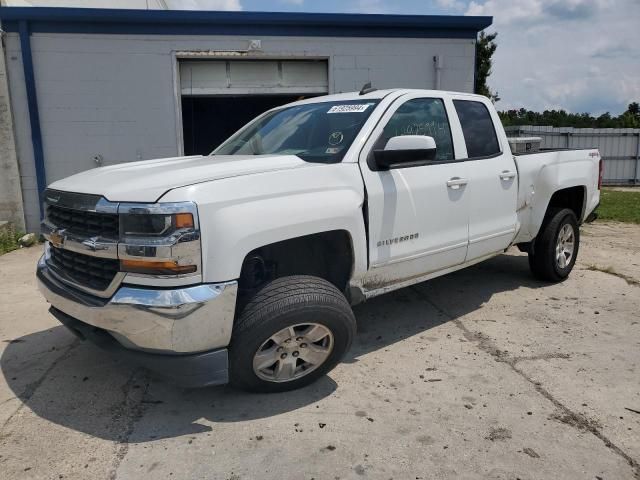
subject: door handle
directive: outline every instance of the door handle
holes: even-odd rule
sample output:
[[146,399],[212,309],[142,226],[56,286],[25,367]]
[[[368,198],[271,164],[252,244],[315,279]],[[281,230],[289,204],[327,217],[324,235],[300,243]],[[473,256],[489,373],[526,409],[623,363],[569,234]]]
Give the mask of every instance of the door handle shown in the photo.
[[455,189],[459,189],[461,185],[462,186],[467,185],[468,181],[468,180],[463,178],[457,177],[453,177],[446,182],[448,188]]
[[505,170],[504,170],[499,175],[502,180],[508,180],[512,179],[516,177],[516,173],[511,171]]

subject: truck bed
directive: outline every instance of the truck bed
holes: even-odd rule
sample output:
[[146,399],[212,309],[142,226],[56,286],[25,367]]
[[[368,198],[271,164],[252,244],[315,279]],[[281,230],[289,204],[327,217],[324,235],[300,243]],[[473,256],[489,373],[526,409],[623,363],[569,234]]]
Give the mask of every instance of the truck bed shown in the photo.
[[[537,234],[540,227],[553,193],[564,188],[583,188],[585,197],[582,211],[578,219],[580,224],[596,208],[599,202],[599,192],[598,185],[600,154],[596,148],[590,149],[546,149],[536,152],[525,153],[514,155],[519,181],[517,210],[520,227],[514,243],[531,241]],[[579,184],[583,187],[574,187]]]
[[578,149],[570,148],[541,148],[536,151],[521,152],[517,153],[511,153],[515,156],[526,156],[541,153],[559,152],[564,151],[576,151],[585,150],[589,151],[597,149],[595,147],[591,147],[589,148],[582,148]]

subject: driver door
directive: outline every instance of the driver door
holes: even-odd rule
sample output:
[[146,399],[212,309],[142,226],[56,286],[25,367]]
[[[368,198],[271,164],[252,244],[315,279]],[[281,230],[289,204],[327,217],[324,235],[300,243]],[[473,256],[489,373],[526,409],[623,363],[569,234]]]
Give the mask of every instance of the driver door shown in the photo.
[[[459,123],[452,129],[449,121],[458,122],[457,117],[446,113],[455,111],[450,100],[443,98],[428,98],[412,95],[406,95],[399,98],[385,114],[371,136],[361,153],[360,164],[367,192],[368,238],[370,268],[362,282],[366,290],[374,290],[391,284],[410,280],[463,263],[467,254],[468,242],[469,202],[466,183],[468,178],[466,162],[456,159],[455,145],[461,144]],[[436,143],[436,158],[424,165],[403,167],[401,163],[391,170],[381,170],[376,167],[373,151],[384,148],[391,137],[402,135],[423,135],[433,137]]]

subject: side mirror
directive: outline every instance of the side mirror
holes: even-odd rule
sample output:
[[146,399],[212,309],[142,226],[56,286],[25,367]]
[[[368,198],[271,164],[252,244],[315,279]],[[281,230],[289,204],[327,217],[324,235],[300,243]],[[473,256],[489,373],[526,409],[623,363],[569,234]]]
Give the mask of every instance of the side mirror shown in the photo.
[[386,170],[394,168],[410,167],[424,165],[436,159],[436,143],[433,137],[418,135],[407,135],[403,136],[396,136],[389,139],[384,150],[374,150],[375,165],[381,170]]

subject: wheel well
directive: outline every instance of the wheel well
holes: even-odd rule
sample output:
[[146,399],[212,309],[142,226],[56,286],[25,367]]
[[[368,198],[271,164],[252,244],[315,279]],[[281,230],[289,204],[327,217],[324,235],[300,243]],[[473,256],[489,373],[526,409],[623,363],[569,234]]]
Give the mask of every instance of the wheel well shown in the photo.
[[252,251],[244,258],[239,280],[238,304],[240,309],[268,282],[274,279],[294,275],[310,275],[322,278],[333,284],[342,292],[346,291],[353,266],[353,252],[350,234],[343,230],[318,233],[286,240],[263,246]]
[[573,210],[579,222],[582,217],[585,197],[585,188],[582,186],[577,186],[556,191],[551,198],[547,209],[547,213],[554,208],[568,208]]

